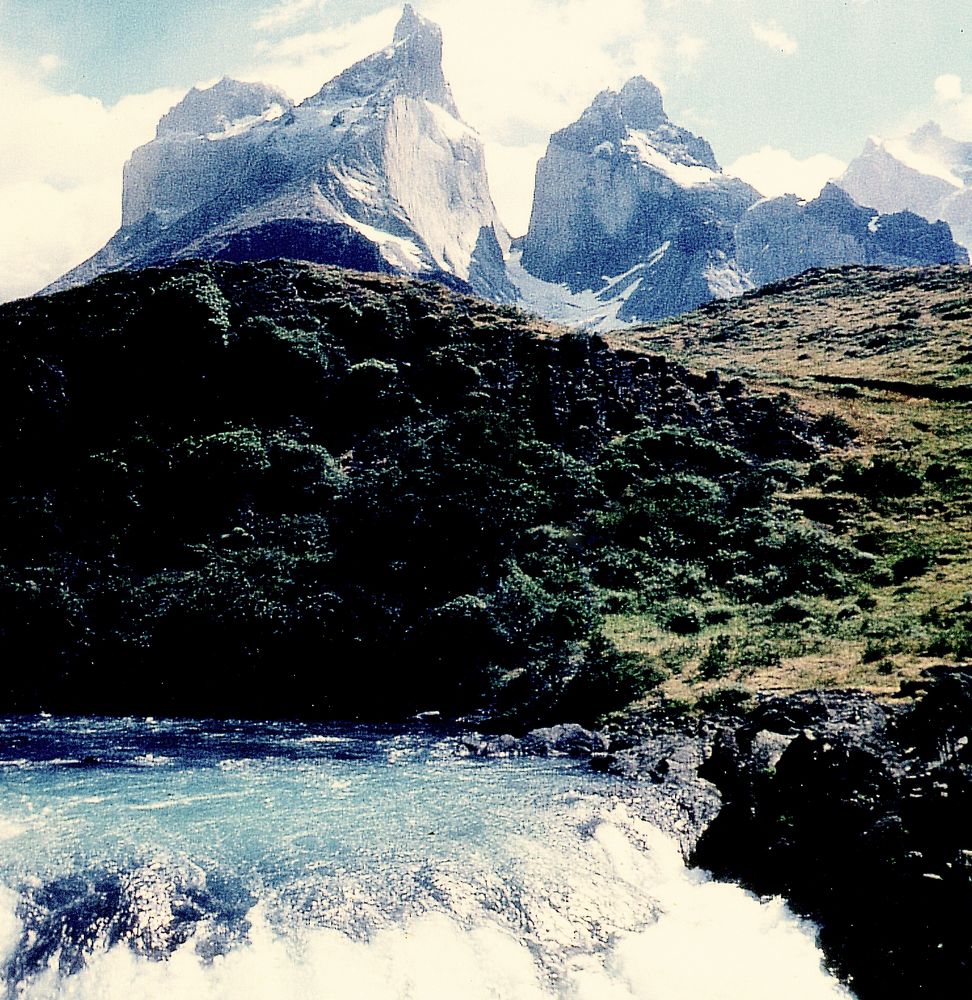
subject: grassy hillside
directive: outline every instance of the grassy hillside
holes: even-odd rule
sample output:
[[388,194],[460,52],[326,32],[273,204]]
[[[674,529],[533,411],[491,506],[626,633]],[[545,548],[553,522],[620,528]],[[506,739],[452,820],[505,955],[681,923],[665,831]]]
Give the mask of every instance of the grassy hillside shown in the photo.
[[431,707],[453,712],[481,709],[523,720],[589,718],[679,680],[770,677],[813,615],[812,635],[886,620],[859,608],[891,551],[810,510],[799,498],[825,494],[823,469],[839,469],[848,428],[825,412],[805,414],[778,393],[753,393],[736,380],[697,374],[653,354],[609,346],[603,338],[564,333],[511,310],[455,296],[438,286],[287,263],[259,265],[195,264],[105,277],[82,289],[0,307],[0,659],[4,664],[0,711],[47,709],[239,714],[390,715]]
[[[708,624],[691,638],[674,635],[649,614],[625,613],[611,617],[609,631],[622,648],[676,663],[680,673],[665,686],[670,697],[692,699],[715,686],[788,690],[807,687],[857,685],[880,691],[893,689],[931,664],[972,659],[972,272],[967,267],[906,270],[850,268],[809,273],[730,302],[713,304],[685,317],[612,337],[611,344],[665,355],[695,370],[717,372],[721,380],[741,379],[763,393],[785,392],[796,406],[836,431],[849,431],[847,445],[801,466],[776,501],[874,559],[851,593],[808,597],[783,605],[756,599],[747,609],[727,600],[730,622]],[[710,604],[724,595],[709,591],[697,603]]]

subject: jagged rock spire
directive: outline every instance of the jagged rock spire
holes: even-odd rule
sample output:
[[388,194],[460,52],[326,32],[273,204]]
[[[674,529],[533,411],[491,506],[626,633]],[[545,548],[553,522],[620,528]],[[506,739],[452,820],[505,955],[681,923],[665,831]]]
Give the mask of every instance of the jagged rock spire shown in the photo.
[[450,88],[445,79],[442,67],[443,37],[439,26],[416,13],[411,4],[406,4],[393,36],[395,46],[401,53],[401,79],[403,91],[410,96],[425,97],[444,107],[458,118],[458,114]]
[[659,88],[642,76],[636,76],[626,83],[620,93],[620,105],[622,118],[628,127],[648,131],[667,119],[663,105],[662,95]]
[[401,94],[405,96],[423,98],[438,104],[456,118],[460,117],[442,68],[442,34],[439,26],[417,14],[411,5],[406,5],[394,33],[392,46],[358,62],[324,86],[310,102],[325,102],[341,94],[363,96]]

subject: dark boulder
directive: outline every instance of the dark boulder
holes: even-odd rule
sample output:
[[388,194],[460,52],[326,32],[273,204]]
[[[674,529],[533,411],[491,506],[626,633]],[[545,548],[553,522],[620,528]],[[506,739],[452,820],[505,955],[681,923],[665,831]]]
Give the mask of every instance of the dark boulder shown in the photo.
[[588,730],[576,723],[570,723],[562,725],[535,729],[528,732],[521,742],[522,752],[529,755],[544,756],[555,754],[577,757],[590,757],[594,752],[601,753],[607,752],[610,746],[609,739],[599,732]]

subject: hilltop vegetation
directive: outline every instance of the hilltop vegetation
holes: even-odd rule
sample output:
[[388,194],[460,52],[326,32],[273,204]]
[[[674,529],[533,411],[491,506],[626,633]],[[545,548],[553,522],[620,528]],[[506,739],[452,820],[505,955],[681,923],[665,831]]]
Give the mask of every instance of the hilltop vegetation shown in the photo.
[[[729,302],[713,304],[680,319],[613,336],[613,345],[661,353],[698,371],[715,370],[765,393],[785,392],[799,409],[847,438],[847,442],[805,465],[776,499],[850,547],[868,553],[872,563],[846,595],[821,594],[779,606],[756,601],[749,608],[729,607],[727,622],[712,624],[689,639],[674,638],[649,616],[629,612],[610,619],[609,632],[623,649],[678,662],[688,683],[668,682],[669,697],[692,700],[717,688],[735,691],[845,686],[892,692],[930,666],[972,659],[972,272],[964,267],[901,270],[859,267],[809,273]],[[773,651],[765,662],[747,652],[752,649]]]
[[0,457],[4,470],[0,540],[0,709],[245,714],[390,715],[428,708],[457,712],[481,709],[523,721],[569,716],[587,720],[646,695],[690,663],[663,650],[630,643],[618,623],[637,620],[680,642],[711,636],[699,673],[722,675],[724,663],[773,669],[779,652],[748,626],[751,605],[784,623],[822,602],[852,603],[880,557],[861,550],[860,539],[793,502],[853,431],[827,413],[807,415],[778,393],[751,393],[740,380],[695,374],[657,355],[610,347],[603,338],[561,332],[510,309],[452,295],[436,285],[280,262],[260,265],[200,264],[106,276],[81,289],[0,308]]

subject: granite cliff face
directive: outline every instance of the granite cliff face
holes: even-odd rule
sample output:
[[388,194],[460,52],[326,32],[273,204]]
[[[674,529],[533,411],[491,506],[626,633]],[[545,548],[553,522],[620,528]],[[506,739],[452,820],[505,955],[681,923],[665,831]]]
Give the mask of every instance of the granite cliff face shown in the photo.
[[156,139],[135,151],[125,170],[123,227],[102,251],[50,287],[55,290],[83,282],[105,271],[194,257],[235,260],[288,257],[365,269],[437,277],[498,300],[514,297],[502,264],[509,241],[490,197],[480,139],[461,119],[441,67],[442,38],[439,28],[406,6],[391,46],[353,65],[296,108],[282,93],[263,85],[224,80],[207,91],[194,90],[159,123]]
[[734,224],[760,196],[751,186],[723,174],[707,142],[669,121],[658,89],[641,77],[631,80],[619,93],[604,91],[576,123],[555,134],[538,168],[533,210],[523,249],[518,285],[528,302],[542,291],[529,279],[566,287],[561,317],[570,321],[572,312],[592,314],[603,320],[651,319],[686,310],[711,299],[736,294],[751,286],[735,265]]
[[260,84],[243,83],[226,78],[205,91],[194,88],[159,121],[155,140],[135,150],[124,171],[122,218],[122,228],[134,226],[152,216],[158,225],[165,226],[177,221],[201,203],[219,196],[226,183],[224,172],[229,164],[227,154],[241,144],[226,141],[242,135],[259,124],[277,120],[292,109],[291,101],[279,90]]
[[836,183],[862,204],[872,205],[880,212],[911,211],[930,221],[942,220],[948,223],[957,241],[968,248],[972,247],[972,143],[957,141],[945,135],[937,123],[928,122],[909,136],[897,139],[869,138],[861,155],[854,160]]

